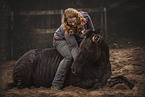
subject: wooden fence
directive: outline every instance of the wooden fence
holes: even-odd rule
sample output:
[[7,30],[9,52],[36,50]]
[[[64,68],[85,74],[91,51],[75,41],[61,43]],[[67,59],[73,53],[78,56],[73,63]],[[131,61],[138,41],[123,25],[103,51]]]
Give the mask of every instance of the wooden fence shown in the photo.
[[[62,18],[63,12],[62,8],[61,10],[54,10],[36,11],[28,11],[12,12],[11,17],[12,17],[11,20],[13,23],[11,26],[12,32],[11,39],[11,58],[18,58],[24,54],[27,51],[31,49],[41,48],[52,47],[53,34],[58,27],[60,26]],[[107,35],[107,19],[106,8],[95,9],[97,8],[91,9],[88,8],[84,9],[80,8],[79,10],[87,11],[89,14],[92,20],[95,27],[96,29],[98,25],[103,25],[105,29],[103,30],[103,34],[106,39]]]

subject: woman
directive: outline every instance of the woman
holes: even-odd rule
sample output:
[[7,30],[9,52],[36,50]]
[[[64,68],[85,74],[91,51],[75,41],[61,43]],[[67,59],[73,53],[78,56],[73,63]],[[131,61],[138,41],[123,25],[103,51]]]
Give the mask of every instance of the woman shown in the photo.
[[59,28],[58,28],[54,34],[54,37],[53,44],[61,55],[64,57],[62,61],[60,62],[56,73],[52,83],[52,87],[50,88],[57,90],[61,90],[63,86],[64,81],[66,76],[67,71],[71,65],[72,61],[76,59],[76,57],[78,50],[78,42],[79,44],[82,38],[81,35],[82,34],[82,30],[86,29],[90,29],[94,30],[94,26],[93,25],[90,17],[87,12],[79,12],[76,10],[72,8],[69,8],[65,10],[63,16],[63,22]]

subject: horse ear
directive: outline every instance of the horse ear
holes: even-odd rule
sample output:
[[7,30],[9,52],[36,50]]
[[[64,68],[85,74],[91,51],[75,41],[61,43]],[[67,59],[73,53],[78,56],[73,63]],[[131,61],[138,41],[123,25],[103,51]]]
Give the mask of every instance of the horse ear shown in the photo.
[[90,29],[86,30],[83,31],[84,36],[89,36],[91,34],[92,30]]
[[97,27],[96,34],[98,33],[101,34],[104,27],[105,26],[101,25]]
[[97,34],[101,34],[102,33],[102,29],[98,29],[94,32]]

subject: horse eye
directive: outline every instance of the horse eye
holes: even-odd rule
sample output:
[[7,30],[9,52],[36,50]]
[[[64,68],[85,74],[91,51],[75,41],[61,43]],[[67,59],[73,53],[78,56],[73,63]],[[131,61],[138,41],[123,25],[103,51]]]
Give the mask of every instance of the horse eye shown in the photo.
[[95,42],[99,41],[99,36],[94,35],[92,38],[92,41]]

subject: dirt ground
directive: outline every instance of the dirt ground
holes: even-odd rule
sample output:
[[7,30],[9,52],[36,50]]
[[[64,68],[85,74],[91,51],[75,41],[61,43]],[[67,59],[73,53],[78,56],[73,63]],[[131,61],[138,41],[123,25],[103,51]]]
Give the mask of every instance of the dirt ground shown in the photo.
[[48,88],[43,87],[32,89],[25,88],[23,89],[18,89],[15,87],[11,88],[7,86],[7,84],[12,83],[12,70],[16,60],[6,61],[8,62],[3,63],[2,68],[1,75],[2,81],[1,81],[3,84],[1,86],[2,89],[0,93],[0,97],[35,97],[33,96],[38,97],[133,97],[141,97],[145,96],[145,74],[144,76],[145,68],[145,46],[135,46],[131,47],[123,49],[110,49],[110,59],[112,66],[112,76],[123,75],[126,77],[131,81],[136,84],[137,88],[136,90],[131,90],[126,86],[123,84],[119,84],[111,88],[105,87],[102,88],[97,90],[89,91],[88,90],[77,87],[70,86],[66,87],[61,91],[58,91],[52,90]]

